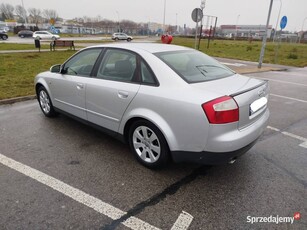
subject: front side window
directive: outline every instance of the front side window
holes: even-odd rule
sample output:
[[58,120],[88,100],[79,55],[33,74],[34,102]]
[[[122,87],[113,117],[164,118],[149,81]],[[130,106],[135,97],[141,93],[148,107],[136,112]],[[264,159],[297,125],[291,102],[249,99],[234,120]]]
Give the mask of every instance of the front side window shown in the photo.
[[164,62],[168,65],[180,76],[187,82],[190,83],[202,82],[214,80],[234,75],[235,74],[233,71],[222,65],[219,62],[205,54],[198,51],[176,51],[156,53],[156,56],[160,58]]
[[136,70],[136,55],[133,53],[127,51],[114,49],[110,49],[108,50],[107,50],[101,63],[98,69],[97,75],[97,79],[98,78],[109,80],[128,82],[133,82]]
[[88,49],[77,54],[70,59],[64,66],[62,74],[63,73],[64,74],[80,76],[90,76],[91,73],[95,63],[101,51],[101,49]]

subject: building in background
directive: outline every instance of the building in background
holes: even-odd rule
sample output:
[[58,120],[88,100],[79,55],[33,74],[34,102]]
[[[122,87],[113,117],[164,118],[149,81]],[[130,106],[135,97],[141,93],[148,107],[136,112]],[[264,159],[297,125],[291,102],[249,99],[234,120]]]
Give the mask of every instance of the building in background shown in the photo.
[[[257,39],[257,38],[261,39],[264,35],[266,30],[266,26],[264,25],[221,25],[217,32],[220,37],[225,37],[230,38],[235,37],[239,37],[252,38],[250,37]],[[271,36],[272,30],[272,26],[270,25],[268,29],[267,36],[269,39]]]

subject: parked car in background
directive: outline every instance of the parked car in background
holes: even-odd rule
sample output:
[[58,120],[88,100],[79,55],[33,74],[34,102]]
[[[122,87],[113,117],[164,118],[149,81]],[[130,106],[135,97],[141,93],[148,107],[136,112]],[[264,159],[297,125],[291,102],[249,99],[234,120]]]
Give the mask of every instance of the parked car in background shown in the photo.
[[22,30],[18,32],[18,35],[20,38],[31,37],[33,36],[33,32],[29,30]]
[[35,39],[42,40],[40,39],[45,40],[56,40],[60,38],[60,36],[59,35],[53,34],[47,31],[37,31],[33,33],[32,37]]
[[8,39],[8,35],[4,32],[0,32],[0,38],[3,40],[7,40]]
[[116,40],[114,41],[121,40],[125,40],[129,42],[134,39],[133,38],[133,37],[126,35],[128,34],[122,33],[114,33],[112,36],[112,40]]
[[0,32],[6,33],[9,32],[9,27],[0,27]]
[[153,168],[165,165],[171,159],[177,162],[185,161],[203,164],[215,164],[232,163],[254,145],[267,126],[269,116],[268,103],[269,87],[266,81],[237,74],[214,59],[201,52],[188,48],[174,45],[141,43],[126,44],[121,43],[94,46],[86,48],[78,52],[61,65],[55,65],[48,71],[38,74],[35,78],[35,85],[38,102],[44,115],[48,117],[55,116],[57,112],[62,112],[83,121],[125,141],[130,145],[131,150],[139,162],[149,168]]

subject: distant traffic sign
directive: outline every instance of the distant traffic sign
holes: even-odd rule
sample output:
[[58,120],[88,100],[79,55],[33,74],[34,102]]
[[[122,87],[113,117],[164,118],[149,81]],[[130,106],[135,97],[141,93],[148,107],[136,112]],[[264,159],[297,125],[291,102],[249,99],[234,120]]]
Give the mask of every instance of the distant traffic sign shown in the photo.
[[196,8],[192,11],[192,15],[191,16],[193,21],[196,22],[200,22],[203,16],[203,12],[200,8]]
[[287,23],[287,16],[283,16],[280,22],[280,28],[283,29],[286,27]]

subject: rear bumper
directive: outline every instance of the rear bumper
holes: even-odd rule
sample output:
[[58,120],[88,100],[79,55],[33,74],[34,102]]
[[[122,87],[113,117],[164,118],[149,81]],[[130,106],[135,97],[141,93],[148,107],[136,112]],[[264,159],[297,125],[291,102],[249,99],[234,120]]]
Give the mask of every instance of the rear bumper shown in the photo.
[[200,152],[176,151],[171,152],[174,162],[189,162],[202,164],[211,165],[216,165],[229,163],[231,161],[236,159],[245,153],[251,148],[254,146],[257,141],[257,138],[256,140],[244,147],[235,151],[227,152],[219,153],[221,152],[204,152],[206,151]]

